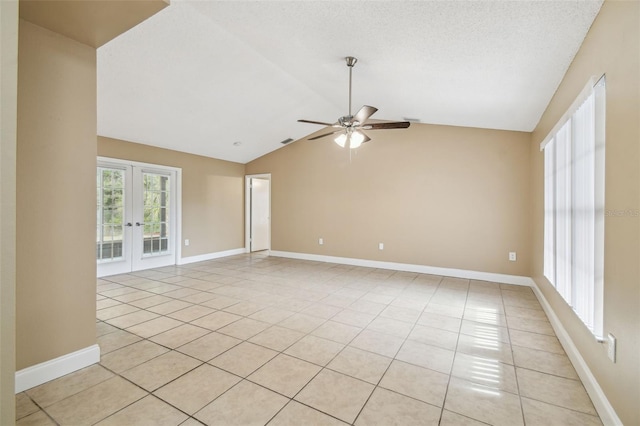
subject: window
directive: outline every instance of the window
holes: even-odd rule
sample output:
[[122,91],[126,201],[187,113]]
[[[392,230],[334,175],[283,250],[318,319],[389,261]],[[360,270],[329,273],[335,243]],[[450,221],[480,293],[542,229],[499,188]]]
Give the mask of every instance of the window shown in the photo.
[[605,124],[605,76],[597,80],[592,78],[567,112],[541,145],[544,155],[544,275],[585,324],[599,340],[603,335],[603,281],[604,259],[604,192]]

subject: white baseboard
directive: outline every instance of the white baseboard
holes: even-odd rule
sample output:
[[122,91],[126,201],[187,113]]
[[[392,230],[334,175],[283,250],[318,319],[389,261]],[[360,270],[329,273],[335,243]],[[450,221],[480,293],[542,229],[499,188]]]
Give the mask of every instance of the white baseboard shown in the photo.
[[209,253],[201,255],[186,257],[182,258],[178,260],[177,265],[182,265],[199,262],[230,256],[235,255],[247,253],[246,252],[245,248],[238,248],[224,251]]
[[608,400],[593,374],[568,333],[564,327],[535,281],[532,279],[532,288],[543,308],[558,338],[574,367],[593,403],[596,410],[605,426],[622,426],[622,422]]
[[15,373],[15,392],[18,393],[55,379],[99,362],[100,360],[100,350],[99,345],[95,344],[91,346],[59,357],[27,368],[21,370]]
[[301,253],[277,251],[271,250],[270,256],[316,261],[376,268],[437,275],[460,278],[470,279],[525,286],[532,286],[533,280],[529,277],[476,271],[411,264],[369,260]]

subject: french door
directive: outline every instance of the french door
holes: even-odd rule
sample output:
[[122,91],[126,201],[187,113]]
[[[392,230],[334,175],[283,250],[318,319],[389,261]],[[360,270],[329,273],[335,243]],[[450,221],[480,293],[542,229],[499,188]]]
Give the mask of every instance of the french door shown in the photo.
[[176,222],[177,198],[176,189],[177,169],[151,165],[133,164],[106,159],[98,161],[97,174],[97,219],[96,242],[97,276],[104,276],[176,264]]

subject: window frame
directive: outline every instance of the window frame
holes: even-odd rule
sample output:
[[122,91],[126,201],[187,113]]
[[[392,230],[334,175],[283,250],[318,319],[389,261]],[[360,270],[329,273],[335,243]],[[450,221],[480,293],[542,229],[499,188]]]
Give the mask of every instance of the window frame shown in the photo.
[[592,77],[576,99],[540,145],[540,150],[544,152],[544,213],[543,274],[577,315],[597,340],[602,341],[604,333],[604,267],[605,173],[606,76]]

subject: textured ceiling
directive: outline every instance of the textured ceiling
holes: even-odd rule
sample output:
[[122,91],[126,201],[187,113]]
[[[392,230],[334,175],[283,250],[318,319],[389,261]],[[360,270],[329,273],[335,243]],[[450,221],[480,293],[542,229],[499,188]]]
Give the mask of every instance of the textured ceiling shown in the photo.
[[281,147],[280,141],[289,138],[298,139],[321,129],[317,126],[295,122],[300,118],[333,122],[347,113],[348,71],[343,57],[356,56],[359,60],[353,71],[353,110],[364,104],[379,107],[375,119],[417,118],[424,123],[524,131],[533,130],[566,71],[602,4],[602,0],[516,1],[287,1],[174,1],[166,9],[98,49],[98,131],[100,135],[244,163]]

